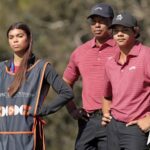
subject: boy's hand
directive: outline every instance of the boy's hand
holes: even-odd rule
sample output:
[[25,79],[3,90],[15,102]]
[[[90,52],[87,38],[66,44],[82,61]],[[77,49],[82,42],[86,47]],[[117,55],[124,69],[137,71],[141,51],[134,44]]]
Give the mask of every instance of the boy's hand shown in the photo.
[[105,126],[111,121],[112,117],[109,113],[107,113],[103,114],[101,125],[102,124],[104,126]]
[[137,124],[142,131],[146,133],[147,132],[150,130],[150,115],[146,115],[145,117],[138,120],[135,120],[130,122],[125,126],[128,126]]

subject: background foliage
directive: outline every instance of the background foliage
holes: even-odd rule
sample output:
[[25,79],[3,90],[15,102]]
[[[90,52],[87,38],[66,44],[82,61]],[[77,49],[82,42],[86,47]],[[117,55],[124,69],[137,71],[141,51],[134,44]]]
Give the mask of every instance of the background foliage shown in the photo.
[[[150,10],[149,8],[150,4],[150,0],[129,0],[106,0],[105,1],[99,0],[38,0],[33,1],[29,0],[1,0],[0,9],[0,59],[1,61],[10,57],[11,55],[11,51],[8,45],[6,36],[6,32],[9,26],[13,23],[17,21],[22,21],[27,23],[30,27],[33,33],[34,41],[34,51],[38,56],[43,57],[51,61],[58,72],[62,75],[70,55],[74,48],[87,40],[92,37],[86,18],[88,16],[91,6],[96,3],[101,2],[106,2],[112,5],[116,13],[123,10],[127,10],[137,17],[139,21],[141,28],[141,36],[140,40],[145,44],[150,46],[150,22],[149,18]],[[57,113],[45,118],[47,122],[45,129],[46,142],[47,150],[72,150],[74,146],[75,138],[77,130],[77,124],[68,114],[65,108],[63,108]],[[75,94],[75,99],[78,104],[81,97],[81,83],[79,80],[76,85],[74,90]],[[51,89],[46,101],[52,100],[55,94]]]

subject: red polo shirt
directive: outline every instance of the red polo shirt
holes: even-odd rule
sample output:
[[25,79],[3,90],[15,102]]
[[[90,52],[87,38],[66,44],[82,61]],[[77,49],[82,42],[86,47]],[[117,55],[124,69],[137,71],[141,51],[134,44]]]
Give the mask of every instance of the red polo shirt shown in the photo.
[[108,61],[106,64],[106,76],[105,81],[106,85],[104,91],[105,91],[103,96],[108,97],[112,96],[112,103],[111,112],[114,118],[120,121],[127,122],[134,120],[139,119],[145,116],[145,114],[150,112],[150,48],[142,45],[142,44],[137,42],[135,45],[128,54],[126,64],[122,65],[118,62],[119,60],[120,52],[118,47],[118,52],[116,56]]
[[68,80],[73,83],[81,76],[82,80],[82,98],[83,108],[88,111],[93,111],[97,109],[101,109],[101,98],[103,93],[104,83],[104,68],[105,64],[109,57],[113,56],[115,50],[114,45],[115,47],[115,41],[111,39],[109,40],[100,47],[97,47],[95,42],[95,38],[78,47],[72,54],[68,65],[64,73],[64,77]]

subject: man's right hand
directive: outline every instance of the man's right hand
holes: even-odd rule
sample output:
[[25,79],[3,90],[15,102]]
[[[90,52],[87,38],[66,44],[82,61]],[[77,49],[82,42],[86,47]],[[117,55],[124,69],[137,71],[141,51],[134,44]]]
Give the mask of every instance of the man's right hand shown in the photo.
[[88,121],[89,117],[89,114],[82,108],[78,108],[73,110],[70,112],[70,113],[72,117],[76,120],[82,119],[86,121]]

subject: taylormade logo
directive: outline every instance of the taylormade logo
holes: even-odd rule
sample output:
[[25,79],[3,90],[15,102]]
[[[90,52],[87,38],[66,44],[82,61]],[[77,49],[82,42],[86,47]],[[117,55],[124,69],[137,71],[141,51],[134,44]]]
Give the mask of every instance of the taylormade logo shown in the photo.
[[116,20],[122,20],[123,18],[124,17],[120,14],[121,15],[117,15]]

